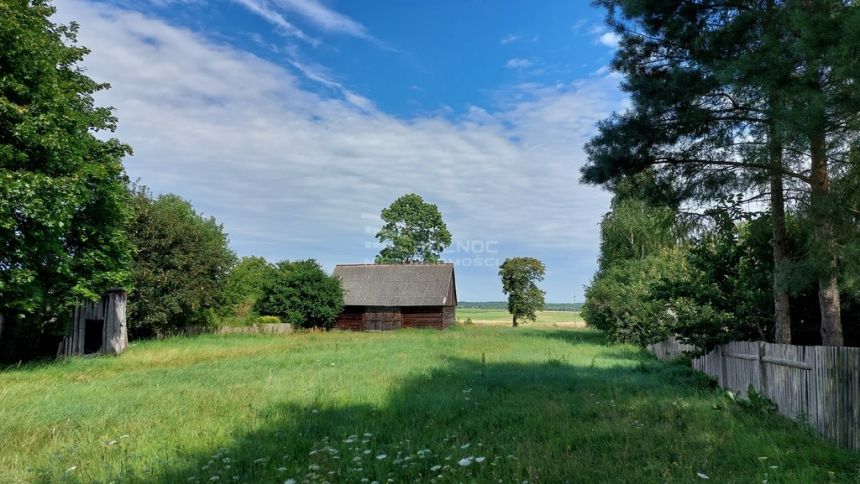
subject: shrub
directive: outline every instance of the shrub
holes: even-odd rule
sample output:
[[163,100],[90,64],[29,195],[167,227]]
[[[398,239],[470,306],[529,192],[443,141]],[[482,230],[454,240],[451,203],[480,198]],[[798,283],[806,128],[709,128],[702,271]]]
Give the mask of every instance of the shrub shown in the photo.
[[276,316],[270,316],[259,316],[254,320],[255,324],[281,324],[281,319]]
[[326,274],[318,263],[313,259],[302,261],[277,263],[272,274],[263,285],[262,295],[254,308],[263,316],[278,316],[281,321],[289,323],[297,327],[319,327],[330,328],[343,307],[343,291],[339,280]]

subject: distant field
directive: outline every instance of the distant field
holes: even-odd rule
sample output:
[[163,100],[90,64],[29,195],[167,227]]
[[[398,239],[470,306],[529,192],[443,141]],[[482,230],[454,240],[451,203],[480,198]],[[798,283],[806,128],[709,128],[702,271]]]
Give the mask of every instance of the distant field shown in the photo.
[[[512,321],[511,315],[505,310],[466,308],[458,308],[456,313],[458,321],[464,321],[470,317],[475,324],[500,325],[511,325]],[[524,323],[524,324],[547,325],[555,325],[559,327],[584,327],[585,324],[581,317],[579,312],[569,311],[544,311],[539,313],[536,323]]]

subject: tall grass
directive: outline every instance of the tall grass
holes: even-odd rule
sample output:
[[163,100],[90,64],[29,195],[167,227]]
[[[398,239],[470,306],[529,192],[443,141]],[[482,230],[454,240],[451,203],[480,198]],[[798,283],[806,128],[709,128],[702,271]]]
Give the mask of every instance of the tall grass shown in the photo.
[[151,481],[330,482],[492,481],[513,482],[694,482],[707,478],[717,482],[852,482],[860,477],[860,456],[831,446],[794,423],[730,401],[705,378],[681,366],[661,364],[631,346],[607,345],[599,334],[586,330],[521,329],[468,327],[444,331],[403,331],[370,334],[340,333],[297,334],[281,337],[247,336],[210,336],[139,343],[119,357],[81,358],[0,371],[0,482],[81,481]]

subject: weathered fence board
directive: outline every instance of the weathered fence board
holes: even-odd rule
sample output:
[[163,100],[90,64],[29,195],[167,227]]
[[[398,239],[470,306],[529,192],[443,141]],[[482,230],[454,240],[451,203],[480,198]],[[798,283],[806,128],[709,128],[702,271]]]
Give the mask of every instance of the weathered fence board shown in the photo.
[[[758,393],[772,401],[782,415],[806,422],[828,440],[853,449],[860,449],[860,363],[860,348],[813,346],[800,346],[758,342],[730,342],[717,347],[707,354],[692,360],[692,367],[715,378],[722,387],[746,398],[750,385]],[[649,351],[661,359],[671,359],[696,348],[671,340],[648,346]]]

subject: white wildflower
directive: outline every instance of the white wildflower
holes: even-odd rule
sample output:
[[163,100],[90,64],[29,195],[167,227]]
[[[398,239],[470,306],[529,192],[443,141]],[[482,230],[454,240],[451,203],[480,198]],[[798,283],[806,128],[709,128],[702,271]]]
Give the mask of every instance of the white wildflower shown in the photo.
[[467,443],[463,445],[462,444],[460,448],[463,449],[465,449],[469,447],[470,445],[470,443]]
[[482,456],[480,457],[476,457],[475,460],[477,463],[481,463],[485,461],[486,458]]
[[284,484],[296,484],[296,480],[291,478],[284,481]]
[[696,474],[700,479],[707,480],[709,479],[709,476],[701,472],[697,472]]
[[280,467],[276,470],[279,472],[284,472],[288,469],[285,467]]
[[465,467],[471,465],[473,458],[471,457],[467,457],[458,461],[459,466]]
[[441,469],[443,467],[440,465],[435,465],[430,468],[430,470],[433,472],[435,472]]
[[376,456],[377,461],[378,460],[383,460],[387,458],[387,455],[385,454],[380,454]]

